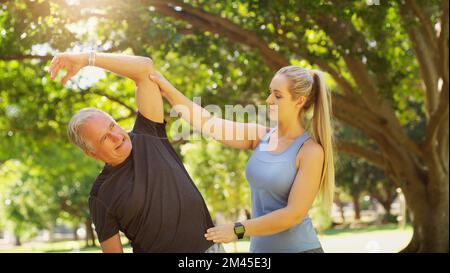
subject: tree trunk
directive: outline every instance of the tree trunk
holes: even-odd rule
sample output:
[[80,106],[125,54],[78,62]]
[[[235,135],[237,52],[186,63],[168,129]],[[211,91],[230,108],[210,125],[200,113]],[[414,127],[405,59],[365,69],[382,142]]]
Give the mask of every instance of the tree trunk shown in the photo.
[[[382,206],[385,211],[382,221],[383,224],[387,224],[392,216],[391,211],[390,213],[392,203],[394,198],[386,191],[386,195],[388,195],[384,198],[382,198],[382,196],[378,194],[371,194],[372,199],[375,200],[382,205]],[[375,208],[376,210],[376,205]]]
[[55,234],[54,234],[55,232],[54,231],[55,227],[53,223],[48,229],[49,234],[48,241],[50,242],[54,242],[55,240]]
[[345,222],[344,207],[344,206],[343,202],[341,200],[337,194],[336,193],[335,200],[335,201],[338,207],[339,207],[340,213],[342,220],[342,224],[346,223]]
[[390,212],[392,203],[391,204],[390,200],[386,200],[388,201],[380,202],[380,203],[383,207],[385,211],[385,213],[383,217],[382,223],[385,224],[389,223],[389,221],[392,216]]
[[77,231],[78,229],[76,226],[73,230],[73,239],[74,241],[78,241],[79,238],[78,237]]
[[21,246],[22,244],[20,238],[20,236],[19,235],[15,235],[15,244],[13,245],[17,246]]
[[92,223],[90,219],[89,219],[85,221],[86,235],[86,246],[96,246],[94,232],[92,227]]
[[413,238],[407,247],[400,252],[440,252],[449,253],[449,208],[448,197],[449,193],[448,188],[448,177],[447,175],[446,187],[441,187],[434,191],[430,190],[426,191],[419,191],[412,186],[406,188],[404,193],[405,195],[406,202],[411,213],[413,225]]
[[89,228],[87,220],[85,223],[85,239],[86,247],[89,247],[90,246],[89,235]]
[[355,221],[360,221],[360,209],[359,200],[359,196],[352,196],[353,206],[355,215],[354,218]]

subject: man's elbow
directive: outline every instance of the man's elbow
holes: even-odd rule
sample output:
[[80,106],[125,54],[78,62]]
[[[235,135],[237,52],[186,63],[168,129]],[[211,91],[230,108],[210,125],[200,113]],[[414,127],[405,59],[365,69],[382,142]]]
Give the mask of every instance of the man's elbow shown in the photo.
[[147,57],[140,57],[139,62],[139,71],[133,80],[137,82],[138,81],[145,80],[149,80],[149,74],[154,72],[154,66],[153,61],[151,58]]
[[148,74],[152,73],[154,70],[154,65],[153,60],[149,57],[144,57],[143,60],[143,65],[147,78],[148,76]]

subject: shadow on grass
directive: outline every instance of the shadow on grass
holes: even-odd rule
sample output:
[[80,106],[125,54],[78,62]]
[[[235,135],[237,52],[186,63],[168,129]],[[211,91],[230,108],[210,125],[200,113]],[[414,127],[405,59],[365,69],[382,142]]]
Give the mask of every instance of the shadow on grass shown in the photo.
[[[36,251],[48,253],[60,253],[79,252],[84,252],[88,253],[101,252],[101,248],[99,245],[93,246],[87,246],[85,245],[78,248],[69,247],[51,248],[44,248],[38,249],[40,248],[35,248],[32,250]],[[131,244],[129,243],[127,243],[122,245],[125,250],[127,248],[131,248]]]
[[[360,233],[372,232],[381,231],[386,231],[401,230],[398,226],[397,224],[387,224],[383,225],[368,225],[367,227],[353,228],[345,227],[347,228],[335,228],[326,230],[321,233],[321,235],[339,235],[351,233],[351,234]],[[404,230],[407,230],[411,228],[411,226],[407,225]]]

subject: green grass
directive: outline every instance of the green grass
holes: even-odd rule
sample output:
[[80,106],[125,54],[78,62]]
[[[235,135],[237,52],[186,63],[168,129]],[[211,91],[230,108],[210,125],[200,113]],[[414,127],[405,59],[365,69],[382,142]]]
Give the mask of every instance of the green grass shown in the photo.
[[[362,233],[366,233],[382,231],[397,231],[402,229],[399,229],[397,224],[386,224],[384,225],[368,225],[367,227],[359,228],[345,228],[339,229],[335,228],[326,230],[321,234],[329,236],[334,235],[344,235],[348,233],[355,234]],[[412,227],[410,226],[406,226],[404,231],[412,231]]]
[[407,246],[412,237],[413,231],[412,227],[408,226],[403,229],[398,229],[397,225],[393,224],[392,225],[372,226],[365,228],[355,229],[329,230],[319,235],[319,238],[325,251],[329,253],[369,253],[373,252],[380,253],[394,253],[398,252]]
[[[331,229],[319,234],[319,239],[326,253],[369,253],[373,252],[390,253],[396,253],[403,249],[409,242],[412,236],[413,231],[411,226],[408,226],[404,229],[399,229],[397,224],[388,224],[386,225],[372,225],[362,228],[355,228]],[[233,243],[224,245],[226,252],[248,252],[249,248],[249,241],[239,241],[236,245]]]
[[[37,242],[27,243],[21,246],[7,249],[0,249],[0,253],[10,252],[15,253],[33,253],[37,252],[42,253],[65,253],[69,252],[78,253],[92,253],[101,252],[100,246],[92,247],[92,246],[86,248],[86,244],[84,240],[74,241],[70,240],[68,241],[55,242],[49,243],[45,243]],[[133,252],[131,247],[127,242],[124,245],[124,252]],[[127,240],[124,238],[123,242]]]
[[[412,236],[412,228],[409,226],[403,230],[397,228],[397,225],[391,224],[392,225],[370,226],[364,228],[352,229],[347,228],[343,229],[337,229],[327,230],[318,236],[326,253],[333,253],[349,252],[356,253],[379,252],[397,252],[404,248],[410,240]],[[78,241],[68,241],[48,243],[27,243],[19,247],[6,248],[0,249],[0,252],[20,252],[24,253],[45,252],[50,253],[54,252],[63,253],[67,252],[80,253],[92,253],[101,252],[100,247],[85,247],[85,240]],[[248,239],[241,241],[235,242],[223,245],[227,253],[241,252],[248,252],[250,243]],[[125,237],[122,241],[124,244],[124,252],[131,253],[132,249]]]

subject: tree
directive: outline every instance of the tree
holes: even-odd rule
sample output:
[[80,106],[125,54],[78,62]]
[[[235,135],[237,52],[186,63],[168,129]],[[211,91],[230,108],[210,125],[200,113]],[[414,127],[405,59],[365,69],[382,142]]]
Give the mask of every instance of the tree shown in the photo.
[[[448,252],[448,47],[448,1],[442,0],[425,1],[421,0],[380,1],[380,5],[367,6],[365,1],[203,1],[151,0],[129,1],[80,1],[71,4],[54,0],[49,4],[8,1],[2,5],[2,18],[6,18],[15,12],[26,15],[14,20],[2,20],[5,35],[1,35],[0,60],[48,60],[49,56],[39,57],[33,56],[31,46],[33,42],[50,43],[53,48],[65,49],[73,41],[83,41],[84,37],[74,37],[68,26],[84,20],[97,19],[97,47],[106,50],[123,50],[130,48],[134,54],[150,54],[160,65],[161,70],[175,73],[183,69],[185,78],[178,77],[177,87],[187,82],[186,93],[191,95],[203,89],[189,80],[192,69],[205,65],[212,70],[210,82],[212,87],[201,93],[203,97],[213,94],[218,99],[226,98],[228,103],[253,103],[262,101],[265,91],[272,73],[282,66],[293,64],[316,67],[328,73],[333,94],[334,114],[336,118],[360,131],[374,147],[361,146],[348,139],[339,139],[337,147],[341,151],[362,157],[382,169],[394,184],[402,189],[413,218],[414,235],[405,252]],[[154,56],[165,57],[171,54],[180,57],[180,67],[164,67],[165,61],[159,61]],[[42,31],[32,30],[33,20],[41,22]],[[187,55],[195,57],[194,63],[186,65]]]
[[55,143],[46,147],[36,156],[30,156],[25,163],[14,160],[7,161],[7,165],[17,165],[17,167],[10,166],[3,171],[2,180],[6,183],[1,202],[6,204],[6,218],[12,222],[16,235],[20,236],[27,230],[21,226],[33,229],[52,229],[59,222],[63,222],[72,226],[78,226],[82,223],[86,225],[86,232],[91,234],[92,243],[87,240],[87,245],[95,245],[92,228],[87,206],[87,201],[91,185],[95,178],[99,165],[92,160],[79,155],[81,153],[64,143]]
[[337,168],[336,177],[336,184],[339,189],[348,194],[351,198],[352,203],[354,211],[354,221],[360,221],[361,219],[360,199],[362,194],[364,194],[367,189],[369,184],[374,181],[369,181],[361,170],[361,166],[364,164],[362,159],[355,159],[351,156],[346,155],[342,155],[339,159],[339,163]]
[[397,193],[396,189],[391,181],[388,180],[380,170],[370,165],[366,165],[366,169],[371,176],[372,183],[369,185],[368,194],[375,200],[380,204],[381,204],[385,212],[382,221],[384,223],[388,223],[394,221],[394,217],[391,213],[391,206],[394,201],[397,197]]
[[[414,237],[405,251],[416,252],[440,251],[448,252],[448,82],[448,1],[384,1],[377,7],[367,7],[364,1],[307,1],[300,3],[296,1],[282,1],[275,3],[263,1],[235,2],[198,1],[187,3],[179,1],[145,1],[141,3],[151,5],[162,14],[189,23],[192,27],[205,32],[213,33],[237,43],[245,45],[247,49],[257,51],[270,67],[274,70],[291,63],[297,58],[303,59],[329,73],[338,86],[333,98],[334,113],[338,119],[362,131],[366,136],[377,144],[377,150],[372,150],[342,140],[337,147],[342,151],[358,155],[383,168],[392,181],[402,188],[409,207],[414,217]],[[408,134],[408,127],[420,125],[411,120],[403,121],[398,118],[399,113],[410,110],[407,103],[417,103],[425,99],[421,112],[413,114],[420,121],[425,120],[425,132],[417,139]],[[413,90],[404,94],[403,90]],[[420,81],[415,79],[419,73]]]
[[344,154],[340,156],[336,174],[337,188],[338,188],[337,192],[345,193],[351,196],[353,205],[355,212],[355,220],[360,221],[360,199],[362,195],[368,195],[382,205],[385,211],[383,218],[383,223],[391,222],[393,217],[390,213],[391,205],[397,196],[397,192],[392,182],[388,180],[381,170],[366,162],[364,159]]
[[245,151],[234,150],[226,148],[219,143],[214,141],[194,141],[181,147],[181,153],[187,168],[193,179],[204,197],[212,215],[214,217],[219,213],[225,216],[228,221],[237,221],[243,210],[250,208],[250,190],[245,177],[245,165],[250,155]]

